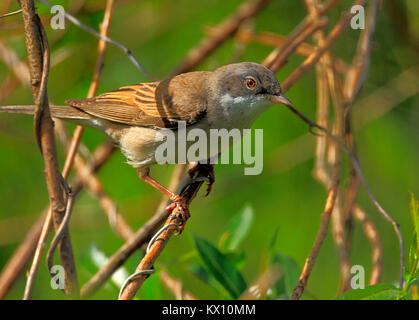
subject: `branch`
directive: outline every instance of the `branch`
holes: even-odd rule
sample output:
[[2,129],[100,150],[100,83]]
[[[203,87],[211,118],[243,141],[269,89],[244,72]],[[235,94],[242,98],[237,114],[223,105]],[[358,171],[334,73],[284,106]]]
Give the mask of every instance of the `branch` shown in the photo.
[[[341,19],[330,32],[327,38],[326,38],[322,47],[317,48],[317,50],[311,55],[282,83],[282,88],[285,93],[290,87],[291,87],[306,73],[315,65],[322,56],[334,43],[348,26],[352,17],[356,14],[349,11],[343,15]],[[354,3],[356,4],[365,6],[365,0],[359,0]]]
[[338,162],[335,167],[331,185],[329,189],[324,211],[321,218],[321,223],[318,231],[316,237],[312,250],[307,258],[300,277],[291,297],[292,300],[299,300],[307,284],[307,282],[313,268],[319,252],[323,242],[327,234],[330,218],[334,207],[335,201],[337,197],[338,189],[340,181],[340,162]]
[[259,11],[265,7],[270,0],[251,0],[240,5],[236,12],[221,22],[215,29],[212,35],[203,39],[198,45],[187,53],[186,57],[173,72],[174,75],[186,72],[191,70],[195,67],[210,54],[237,31],[240,25],[246,20],[256,15]]
[[[101,34],[81,22],[76,18],[64,11],[65,18],[77,26],[98,38],[103,41],[107,42],[117,47],[125,53],[128,57],[130,61],[134,64],[136,68],[146,75],[149,79],[155,80],[155,78],[148,72],[145,69],[136,59],[133,54],[131,50],[122,44],[110,38],[106,35]],[[51,8],[53,5],[46,0],[38,0],[46,5]]]
[[[164,196],[154,215],[130,238],[110,257],[108,261],[81,289],[81,298],[87,298],[93,295],[112,275],[119,267],[123,265],[128,258],[139,248],[149,241],[160,225],[168,216],[166,208],[169,203],[169,199],[165,196]],[[169,188],[171,190],[180,191],[191,179],[185,179],[186,165],[177,165],[173,174]]]
[[172,277],[167,271],[161,270],[159,274],[160,279],[169,291],[171,291],[174,296],[176,300],[197,300],[197,298],[190,293],[184,289],[181,281]]
[[[44,158],[46,180],[49,194],[55,228],[58,229],[66,209],[66,202],[64,198],[64,194],[63,179],[59,171],[54,137],[52,120],[49,111],[49,106],[47,92],[47,84],[49,64],[49,51],[47,39],[42,25],[36,13],[33,1],[29,0],[22,0],[21,4],[23,11],[23,19],[25,32],[26,44],[30,69],[32,90],[36,104],[36,109],[34,119],[35,136]],[[60,244],[60,253],[61,259],[65,272],[65,291],[68,296],[75,298],[78,294],[77,274],[68,229],[65,229],[63,238]]]
[[[149,275],[148,271],[153,270],[153,265],[165,247],[168,241],[179,227],[178,215],[179,217],[178,207],[176,207],[168,217],[161,232],[157,233],[158,239],[152,239],[149,244],[145,255],[138,266],[134,274],[129,279],[128,283],[125,283],[121,289],[119,297],[120,300],[131,300]],[[207,165],[198,164],[195,176],[192,178],[196,181],[186,185],[183,191],[180,195],[187,205],[189,205],[195,197],[203,183],[203,180],[199,180],[199,178],[207,178],[208,176]]]
[[374,224],[368,217],[365,211],[359,206],[355,205],[352,209],[352,214],[362,225],[364,232],[366,236],[370,242],[372,247],[372,264],[373,266],[370,278],[369,284],[372,285],[378,284],[380,281],[382,273],[382,249],[380,237],[376,228]]

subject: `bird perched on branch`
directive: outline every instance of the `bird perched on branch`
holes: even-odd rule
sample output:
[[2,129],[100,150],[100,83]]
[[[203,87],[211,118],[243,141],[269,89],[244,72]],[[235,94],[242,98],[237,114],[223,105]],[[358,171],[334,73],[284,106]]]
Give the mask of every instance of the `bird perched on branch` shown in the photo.
[[[283,94],[279,84],[273,72],[260,64],[245,62],[222,66],[211,72],[200,71],[181,74],[160,82],[142,83],[125,87],[91,98],[66,100],[67,106],[51,106],[50,110],[52,117],[68,120],[84,126],[92,127],[103,132],[115,140],[130,164],[137,169],[140,178],[166,195],[174,202],[170,208],[178,207],[183,226],[189,216],[189,210],[181,197],[164,187],[149,175],[151,165],[156,164],[156,150],[165,140],[165,136],[161,134],[162,130],[171,130],[176,133],[179,123],[183,122],[188,130],[198,127],[208,133],[210,129],[248,129],[258,117],[269,108],[269,103],[292,104]],[[33,114],[36,106],[9,106],[0,108],[0,112]],[[216,155],[210,153],[209,157]]]

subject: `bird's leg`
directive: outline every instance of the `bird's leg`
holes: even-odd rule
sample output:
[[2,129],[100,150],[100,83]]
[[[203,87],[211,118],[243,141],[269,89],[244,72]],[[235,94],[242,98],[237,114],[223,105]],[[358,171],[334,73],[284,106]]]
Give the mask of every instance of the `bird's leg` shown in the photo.
[[149,175],[149,168],[138,168],[138,174],[141,180],[145,182],[158,190],[164,194],[169,197],[169,199],[174,202],[165,209],[170,213],[177,207],[178,209],[181,221],[180,231],[182,231],[186,222],[190,216],[189,207],[182,197],[175,193],[169,190],[163,186]]

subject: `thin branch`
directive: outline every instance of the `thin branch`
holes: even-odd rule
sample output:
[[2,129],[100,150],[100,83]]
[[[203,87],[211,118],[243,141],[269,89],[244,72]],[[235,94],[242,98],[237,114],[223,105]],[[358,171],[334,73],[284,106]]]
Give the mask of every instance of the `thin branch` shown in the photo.
[[[7,294],[23,270],[36,248],[38,239],[41,243],[45,243],[45,240],[40,240],[40,236],[49,209],[49,205],[41,215],[41,216],[31,228],[3,269],[2,270],[0,276],[0,299],[3,299]],[[87,167],[85,173],[94,173],[100,170],[103,165],[110,157],[114,153],[115,148],[112,142],[106,142],[95,149]],[[77,175],[70,184],[75,198],[83,188],[83,184]]]
[[[86,31],[91,34],[98,38],[111,44],[117,47],[121,50],[127,55],[129,59],[135,66],[138,69],[150,79],[155,80],[155,78],[147,71],[145,69],[137,60],[134,56],[131,50],[122,44],[112,39],[105,35],[99,33],[93,29],[79,21],[78,19],[66,12],[64,12],[65,18],[75,25]],[[51,8],[53,5],[46,0],[38,0],[46,5]]]
[[[153,269],[153,265],[165,247],[168,241],[179,227],[178,226],[178,207],[176,207],[167,219],[164,225],[165,229],[164,230],[153,243],[149,244],[148,250],[138,266],[134,274],[139,276],[132,277],[130,282],[124,286],[121,290],[119,298],[121,300],[131,300],[149,275],[144,273],[145,271]],[[207,165],[198,164],[195,176],[193,177],[196,181],[186,185],[181,195],[187,205],[189,205],[195,197],[200,188],[203,184],[203,180],[197,181],[200,177],[207,178],[208,176]]]
[[[282,83],[282,88],[284,92],[288,90],[291,87],[304,75],[315,65],[322,56],[334,43],[348,26],[352,17],[356,14],[349,11],[345,13],[341,19],[330,32],[324,42],[322,47],[317,48],[317,50],[311,55]],[[361,5],[365,7],[366,0],[359,0],[355,2],[355,5]]]
[[[51,214],[48,213],[37,247],[33,263],[30,270],[27,283],[25,289],[24,299],[29,299],[31,295],[34,279],[43,250],[50,225]],[[47,253],[48,271],[51,268],[54,251],[59,242],[64,236],[63,232],[67,231],[67,224],[71,213],[73,196],[69,196],[69,201],[71,200],[71,204],[69,203],[67,205],[64,217],[59,227],[57,228],[60,232],[57,231],[50,248]],[[83,126],[78,126],[75,131],[73,138],[68,148],[68,151],[62,175],[63,179],[67,179],[71,169],[83,131]],[[93,80],[89,89],[89,95],[94,96],[98,86],[99,79],[103,65],[104,55],[106,45],[105,41],[100,40],[98,48],[98,57]],[[114,1],[111,0],[107,2],[103,23],[101,27],[101,33],[105,35],[108,34],[109,27],[112,14]]]
[[370,285],[374,285],[379,283],[381,279],[383,265],[382,256],[383,255],[381,242],[379,234],[373,222],[369,218],[365,211],[359,206],[355,205],[352,209],[352,214],[362,225],[364,232],[366,236],[370,242],[372,247],[372,264],[373,266],[369,282]]
[[262,63],[276,73],[287,61],[288,57],[295,52],[298,47],[303,43],[314,33],[318,30],[325,27],[329,21],[325,18],[321,19],[316,19],[311,22],[306,24],[302,30],[298,30],[294,31],[294,36],[290,36],[285,44],[281,47],[274,50]]
[[197,300],[197,298],[183,288],[183,285],[181,281],[172,277],[167,271],[163,270],[162,269],[159,273],[159,277],[160,279],[166,287],[174,296],[176,300]]
[[[54,136],[52,120],[49,111],[49,106],[47,92],[47,84],[49,64],[49,51],[47,39],[42,25],[36,13],[33,1],[29,0],[21,0],[21,4],[23,11],[23,19],[25,32],[26,44],[30,69],[32,90],[37,107],[35,112],[34,121],[35,135],[44,158],[46,180],[49,193],[53,219],[56,230],[62,221],[66,206],[64,196],[63,179],[59,171]],[[78,293],[77,274],[68,230],[67,228],[60,244],[60,249],[61,263],[63,264],[65,272],[65,293],[71,297],[76,297]]]
[[327,234],[330,219],[334,206],[338,191],[340,180],[340,161],[335,164],[334,171],[331,185],[329,189],[324,211],[322,215],[321,220],[320,226],[315,239],[312,250],[309,255],[305,262],[301,275],[291,297],[292,300],[298,300],[302,295],[307,284],[308,279],[314,266],[316,260],[323,242]]
[[254,16],[264,8],[270,0],[251,0],[240,5],[236,12],[231,15],[224,20],[216,27],[212,35],[203,39],[197,46],[189,51],[185,58],[173,72],[174,75],[186,72],[191,70],[195,67],[210,54],[237,31],[240,25],[246,20]]
[[[135,233],[126,221],[121,213],[117,211],[117,205],[106,193],[100,180],[95,173],[91,170],[89,165],[85,162],[81,156],[77,153],[74,157],[74,166],[77,172],[77,176],[79,180],[83,185],[83,187],[92,193],[98,200],[107,217],[112,228],[122,239],[127,240]],[[56,130],[61,143],[68,149],[72,140],[71,140],[63,123],[61,120],[56,120]]]
[[[169,215],[166,210],[169,200],[166,196],[164,196],[155,213],[135,234],[135,235],[128,240],[110,257],[108,261],[81,289],[81,298],[87,298],[93,295],[112,275],[119,267],[123,265],[128,258],[139,248],[149,241],[160,225]],[[186,165],[177,165],[173,174],[169,189],[179,191],[191,180],[185,178]]]
[[398,224],[387,212],[380,204],[376,199],[369,187],[364,176],[361,168],[356,157],[340,139],[332,134],[326,129],[320,126],[316,123],[308,118],[298,110],[291,106],[286,106],[294,113],[312,128],[316,128],[327,135],[331,139],[344,150],[347,155],[352,163],[366,192],[372,203],[383,217],[391,224],[395,232],[398,239],[399,245],[400,256],[399,263],[400,261],[399,284],[401,288],[403,284],[404,255],[404,241]]
[[14,11],[6,14],[0,15],[0,19],[3,18],[15,15],[21,13],[22,13],[23,10],[21,9]]

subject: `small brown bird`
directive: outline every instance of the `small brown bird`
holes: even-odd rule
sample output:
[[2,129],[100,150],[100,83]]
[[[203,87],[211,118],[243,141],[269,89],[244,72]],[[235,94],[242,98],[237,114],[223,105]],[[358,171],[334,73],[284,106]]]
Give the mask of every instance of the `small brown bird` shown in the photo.
[[[173,130],[176,136],[179,122],[186,122],[186,131],[197,127],[208,133],[210,129],[248,129],[258,117],[269,108],[269,103],[292,104],[283,94],[279,84],[273,72],[259,64],[246,62],[221,66],[212,72],[200,71],[181,74],[160,82],[143,83],[124,87],[92,98],[66,100],[67,106],[50,106],[52,117],[60,118],[100,130],[116,141],[131,165],[136,168],[141,179],[168,196],[173,202],[180,210],[184,224],[189,215],[188,209],[181,197],[165,188],[149,175],[149,167],[156,163],[156,149],[166,140],[161,130]],[[33,114],[35,106],[9,106],[0,108],[0,112]]]

